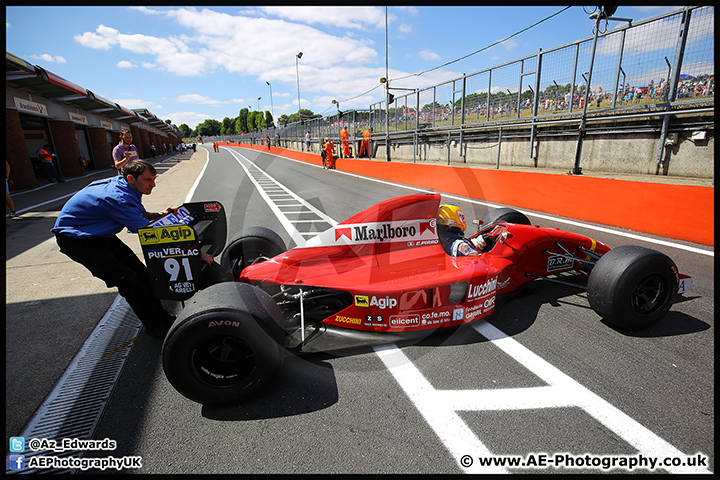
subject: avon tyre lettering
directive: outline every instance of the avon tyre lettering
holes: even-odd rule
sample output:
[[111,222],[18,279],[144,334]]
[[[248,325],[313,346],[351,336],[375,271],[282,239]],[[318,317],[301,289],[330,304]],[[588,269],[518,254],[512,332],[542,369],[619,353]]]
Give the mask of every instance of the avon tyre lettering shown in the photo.
[[226,321],[210,321],[208,324],[208,328],[220,326],[236,327],[240,327],[240,323],[236,321],[224,320]]

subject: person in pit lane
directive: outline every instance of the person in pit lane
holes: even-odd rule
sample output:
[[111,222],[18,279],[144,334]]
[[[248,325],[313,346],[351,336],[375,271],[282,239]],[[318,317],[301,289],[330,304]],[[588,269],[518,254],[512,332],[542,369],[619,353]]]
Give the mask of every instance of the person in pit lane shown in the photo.
[[439,206],[437,215],[438,235],[442,246],[446,253],[454,257],[463,256],[472,256],[481,254],[486,243],[481,234],[472,239],[466,239],[464,235],[466,228],[465,216],[460,207],[452,204],[443,204]]
[[[161,212],[148,212],[142,204],[142,196],[151,194],[155,186],[157,172],[154,166],[148,162],[138,159],[123,166],[123,175],[94,181],[71,197],[62,208],[52,229],[61,253],[88,269],[92,275],[105,281],[107,287],[116,287],[145,327],[148,334],[162,340],[176,317],[167,312],[153,291],[152,280],[146,266],[136,255],[117,235],[125,228],[135,233],[137,229],[170,212],[177,214],[177,207],[171,206]],[[213,262],[212,256],[202,253],[202,260],[209,264]]]

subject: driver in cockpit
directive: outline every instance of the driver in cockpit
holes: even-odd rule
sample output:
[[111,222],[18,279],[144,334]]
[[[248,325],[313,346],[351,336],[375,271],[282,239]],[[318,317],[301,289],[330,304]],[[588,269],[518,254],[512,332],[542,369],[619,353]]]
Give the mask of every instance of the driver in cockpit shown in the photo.
[[437,216],[438,234],[443,249],[450,255],[454,257],[463,256],[472,256],[481,254],[483,248],[487,245],[481,234],[471,239],[466,239],[464,235],[466,228],[465,217],[460,207],[452,204],[443,204],[439,206]]

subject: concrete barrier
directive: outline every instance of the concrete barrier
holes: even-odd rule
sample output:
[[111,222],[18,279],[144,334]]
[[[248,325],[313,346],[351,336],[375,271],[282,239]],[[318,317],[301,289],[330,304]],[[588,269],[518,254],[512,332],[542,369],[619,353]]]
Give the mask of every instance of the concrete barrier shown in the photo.
[[[714,246],[714,187],[695,186],[620,180],[584,176],[493,170],[475,168],[393,162],[385,162],[342,158],[336,165],[342,171],[471,198],[518,207],[679,240]],[[320,155],[273,147],[221,143],[230,146],[248,148],[318,165],[322,164]]]

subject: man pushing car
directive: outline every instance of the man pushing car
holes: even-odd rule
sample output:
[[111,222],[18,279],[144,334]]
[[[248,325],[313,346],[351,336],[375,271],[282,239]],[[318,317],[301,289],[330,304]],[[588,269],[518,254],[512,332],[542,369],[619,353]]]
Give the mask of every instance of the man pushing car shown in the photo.
[[[132,232],[152,221],[170,212],[177,213],[177,207],[170,207],[160,212],[148,212],[142,204],[142,195],[149,195],[155,187],[156,168],[146,160],[136,160],[123,167],[123,175],[93,182],[71,197],[63,207],[51,231],[55,234],[60,251],[85,267],[96,277],[104,280],[108,287],[117,287],[120,295],[124,297],[152,337],[162,338],[176,318],[164,309],[160,301],[153,293],[152,283],[146,267],[129,247],[116,236],[125,227]],[[203,254],[203,261],[212,262],[212,256]]]

